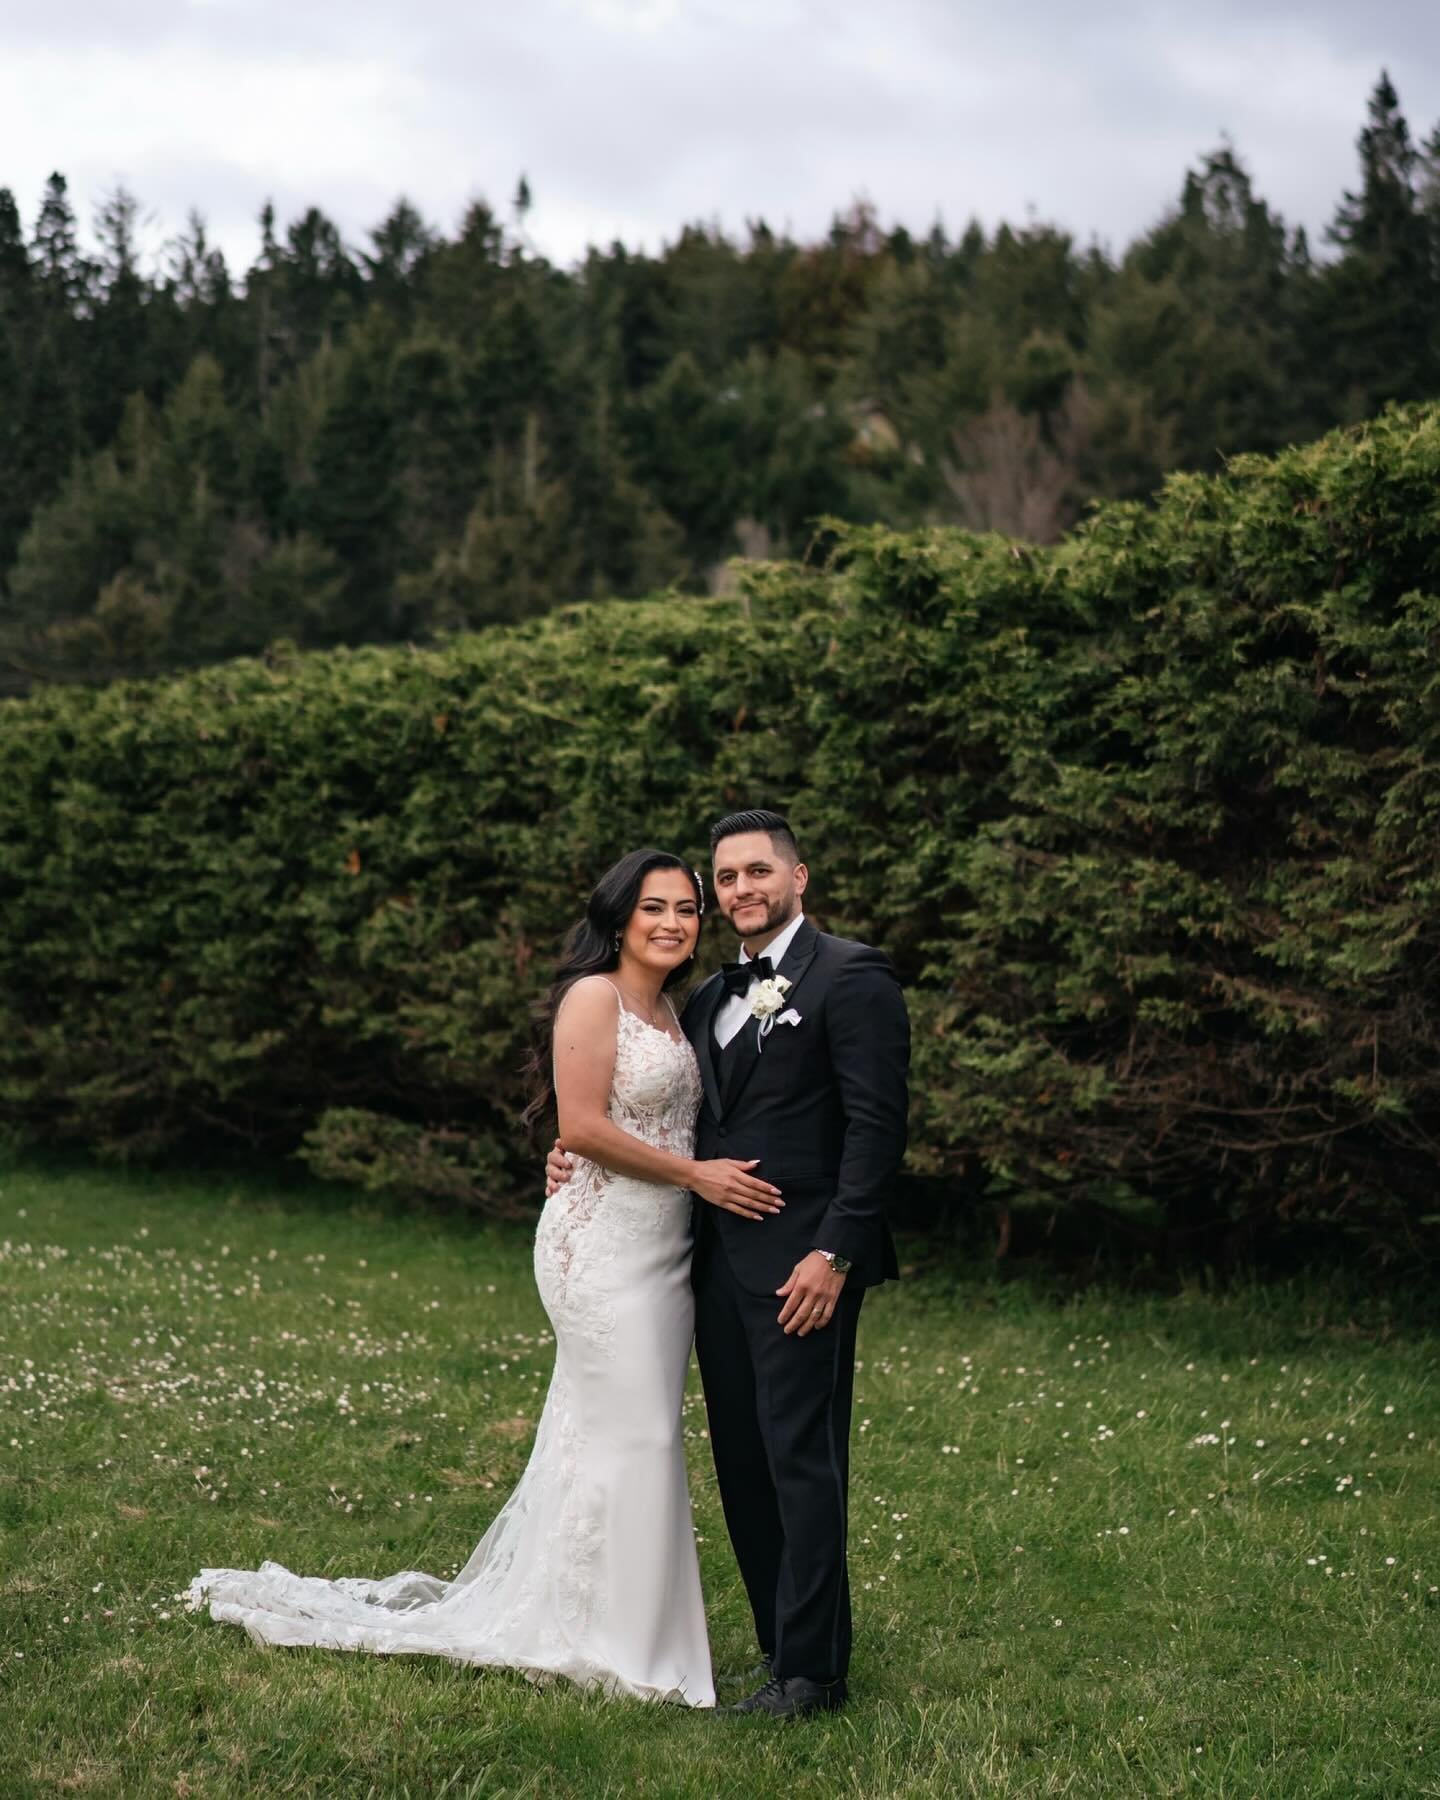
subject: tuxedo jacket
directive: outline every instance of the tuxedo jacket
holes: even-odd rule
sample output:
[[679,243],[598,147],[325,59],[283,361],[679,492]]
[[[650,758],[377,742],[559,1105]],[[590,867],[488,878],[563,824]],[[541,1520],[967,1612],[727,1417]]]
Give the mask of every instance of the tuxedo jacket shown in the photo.
[[695,1199],[695,1255],[698,1274],[708,1256],[722,1251],[742,1288],[772,1295],[806,1254],[816,1248],[835,1251],[854,1264],[846,1286],[868,1287],[899,1273],[884,1210],[907,1143],[909,1024],[900,983],[887,956],[867,945],[821,932],[806,918],[775,971],[791,982],[780,1011],[795,1010],[799,1023],[774,1023],[762,1040],[759,1021],[750,1017],[724,1052],[717,1045],[712,1027],[726,992],[719,972],[694,991],[684,1010],[681,1024],[696,1053],[705,1090],[696,1130],[697,1158],[760,1159],[753,1173],[779,1187],[785,1208],[756,1222]]

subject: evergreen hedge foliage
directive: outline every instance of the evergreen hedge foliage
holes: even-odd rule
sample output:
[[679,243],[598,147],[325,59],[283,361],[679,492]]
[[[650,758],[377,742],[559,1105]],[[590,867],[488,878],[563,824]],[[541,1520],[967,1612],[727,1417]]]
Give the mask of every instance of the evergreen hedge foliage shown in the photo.
[[[1107,1213],[1150,1242],[1262,1221],[1327,1218],[1394,1256],[1437,1241],[1440,1132],[1440,707],[1440,409],[1408,409],[1277,457],[1237,459],[1222,477],[1175,476],[1154,506],[1108,504],[1053,550],[958,532],[836,528],[823,565],[755,567],[737,597],[585,605],[430,651],[367,650],[239,661],[175,681],[47,691],[5,706],[0,740],[0,1103],[14,1133],[136,1156],[212,1133],[303,1152],[320,1169],[501,1208],[538,1202],[538,1171],[515,1126],[528,1015],[562,932],[595,875],[624,848],[651,841],[702,859],[708,820],[737,803],[783,805],[806,845],[820,922],[885,946],[906,977],[915,1030],[912,1172],[1013,1204]],[[732,951],[718,915],[705,934],[708,960]]]

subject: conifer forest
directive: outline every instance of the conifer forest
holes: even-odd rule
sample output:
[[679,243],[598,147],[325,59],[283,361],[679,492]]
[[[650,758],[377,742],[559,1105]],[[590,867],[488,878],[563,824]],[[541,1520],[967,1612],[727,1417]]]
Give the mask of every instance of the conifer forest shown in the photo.
[[90,235],[62,173],[52,175],[28,222],[16,194],[0,188],[0,691],[184,669],[267,648],[426,642],[588,597],[724,590],[735,558],[805,557],[822,519],[903,529],[946,524],[1053,542],[1097,499],[1148,499],[1169,471],[1215,472],[1238,452],[1274,450],[1440,390],[1440,128],[1412,128],[1389,77],[1379,78],[1358,133],[1356,168],[1318,245],[1257,193],[1241,149],[1223,144],[1178,173],[1174,205],[1123,252],[1081,242],[1057,224],[889,228],[868,201],[838,212],[822,242],[797,242],[754,217],[739,236],[699,222],[650,255],[613,242],[565,269],[536,254],[526,229],[532,198],[523,176],[505,206],[474,202],[449,236],[403,199],[356,245],[316,205],[288,222],[265,206],[254,266],[230,269],[197,210],[159,256],[141,254],[144,199],[120,187],[99,198]]

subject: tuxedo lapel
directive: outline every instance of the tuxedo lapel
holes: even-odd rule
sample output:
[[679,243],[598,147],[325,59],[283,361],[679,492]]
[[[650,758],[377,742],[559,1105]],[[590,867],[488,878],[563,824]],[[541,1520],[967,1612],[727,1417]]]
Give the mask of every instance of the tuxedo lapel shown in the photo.
[[721,1087],[716,1065],[713,1025],[716,1013],[725,995],[724,984],[716,974],[695,993],[685,1010],[682,1026],[692,1026],[688,1034],[698,1062],[706,1095],[716,1119],[724,1114]]
[[[727,1113],[735,1108],[763,1055],[760,1045],[758,1019],[747,1018],[740,1035],[746,1041],[738,1051],[723,1083],[724,1108]],[[805,974],[816,955],[817,930],[807,918],[799,927],[775,973],[784,976],[792,985],[784,997],[782,1011],[790,1006]],[[707,1028],[707,1038],[714,1035]]]
[[816,954],[819,932],[808,919],[803,922],[782,959],[777,973],[786,977],[791,983],[791,989],[785,996],[786,1007],[792,1004],[798,989]]

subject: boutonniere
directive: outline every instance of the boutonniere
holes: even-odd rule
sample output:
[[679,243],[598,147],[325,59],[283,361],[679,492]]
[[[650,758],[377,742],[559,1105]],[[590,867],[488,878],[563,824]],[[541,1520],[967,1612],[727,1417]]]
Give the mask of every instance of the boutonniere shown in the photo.
[[761,1020],[771,1019],[784,1005],[784,996],[792,985],[788,979],[778,974],[755,984],[748,995],[748,1009],[751,1017]]
[[793,984],[784,976],[775,976],[756,985],[749,997],[750,1015],[759,1021],[757,1048],[762,1049],[764,1040],[775,1025],[799,1025],[802,1017],[794,1007],[784,1008],[784,997]]

